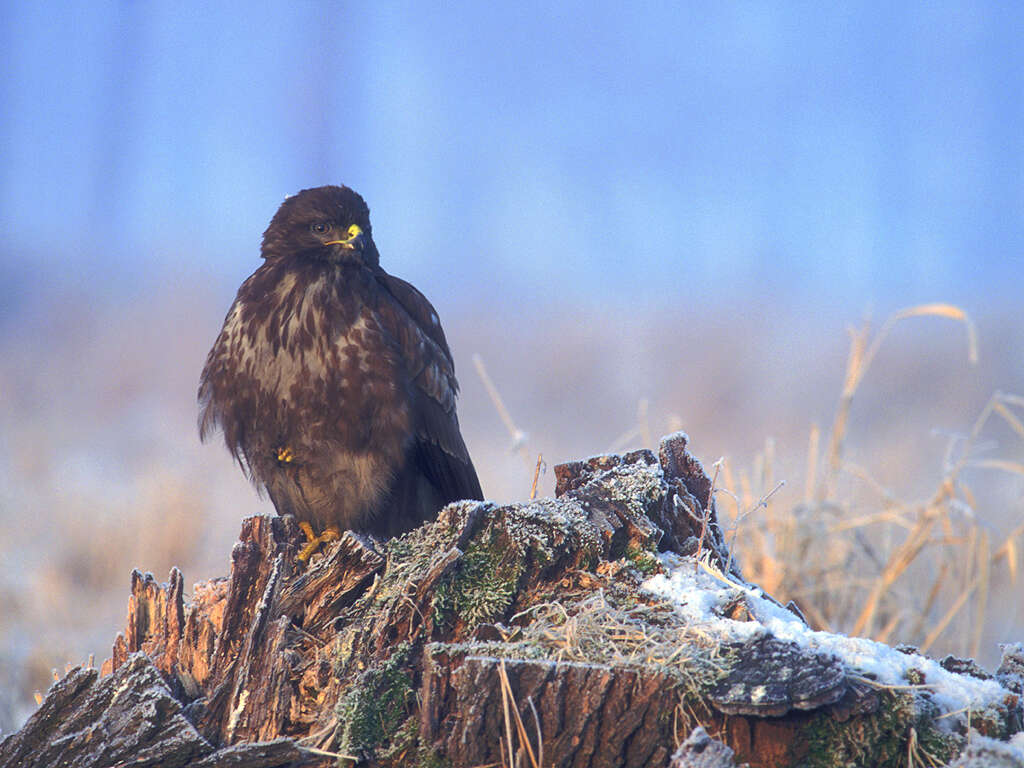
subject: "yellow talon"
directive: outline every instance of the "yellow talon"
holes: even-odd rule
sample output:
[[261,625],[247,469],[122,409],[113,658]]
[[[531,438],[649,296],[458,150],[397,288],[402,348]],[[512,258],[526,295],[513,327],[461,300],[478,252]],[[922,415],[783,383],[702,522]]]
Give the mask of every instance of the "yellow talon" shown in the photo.
[[287,447],[277,448],[277,460],[281,463],[289,463],[293,461],[294,455],[291,448]]
[[299,527],[307,538],[307,542],[300,551],[296,557],[298,561],[304,564],[308,563],[309,559],[318,551],[323,544],[338,540],[341,536],[338,528],[334,526],[328,526],[320,536],[316,536],[310,523],[304,521],[299,523]]

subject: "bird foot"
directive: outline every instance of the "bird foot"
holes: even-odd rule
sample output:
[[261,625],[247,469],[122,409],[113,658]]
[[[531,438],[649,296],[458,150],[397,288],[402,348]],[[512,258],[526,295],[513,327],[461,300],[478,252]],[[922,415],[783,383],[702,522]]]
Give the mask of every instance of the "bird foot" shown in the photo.
[[330,542],[339,540],[341,536],[339,529],[333,526],[328,526],[318,537],[315,533],[310,523],[304,521],[299,523],[300,528],[306,536],[307,542],[300,551],[296,557],[299,562],[307,564],[309,560],[320,548],[324,544]]

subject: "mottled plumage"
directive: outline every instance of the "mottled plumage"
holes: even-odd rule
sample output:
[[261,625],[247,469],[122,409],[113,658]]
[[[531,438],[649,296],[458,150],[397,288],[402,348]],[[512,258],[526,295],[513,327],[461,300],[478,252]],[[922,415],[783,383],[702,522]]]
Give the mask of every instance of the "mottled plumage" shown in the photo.
[[435,310],[417,288],[381,270],[365,201],[347,187],[330,186],[305,190],[284,201],[263,236],[263,265],[243,283],[209,355],[200,380],[200,431],[203,438],[220,426],[228,447],[256,484],[265,487],[278,512],[293,515],[321,531],[331,526],[390,537],[432,519],[443,504],[462,498],[482,499],[481,487],[460,432],[455,408],[457,389],[452,358]]

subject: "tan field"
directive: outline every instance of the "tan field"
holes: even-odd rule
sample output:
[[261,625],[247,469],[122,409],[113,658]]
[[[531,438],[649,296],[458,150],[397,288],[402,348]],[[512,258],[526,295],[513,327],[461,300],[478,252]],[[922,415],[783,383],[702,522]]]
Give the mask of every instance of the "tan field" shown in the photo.
[[[1022,640],[1024,617],[1018,580],[1024,536],[1024,399],[1024,332],[1012,307],[894,306],[877,309],[873,320],[730,297],[715,308],[490,303],[484,314],[472,300],[448,301],[438,281],[422,286],[442,314],[461,380],[460,421],[487,496],[500,501],[528,498],[540,455],[539,495],[552,493],[554,463],[599,453],[657,446],[660,435],[683,428],[715,483],[718,512],[745,574],[783,601],[794,599],[815,627],[918,646],[932,655],[971,655],[990,667],[998,658],[997,643]],[[20,726],[57,669],[104,658],[124,622],[130,569],[150,571],[162,579],[175,564],[184,571],[186,584],[225,574],[241,518],[274,510],[245,480],[219,441],[202,446],[197,437],[195,395],[198,374],[231,296],[185,278],[124,303],[96,303],[85,296],[62,292],[22,307],[0,337],[0,428],[5,458],[0,473],[0,731]]]

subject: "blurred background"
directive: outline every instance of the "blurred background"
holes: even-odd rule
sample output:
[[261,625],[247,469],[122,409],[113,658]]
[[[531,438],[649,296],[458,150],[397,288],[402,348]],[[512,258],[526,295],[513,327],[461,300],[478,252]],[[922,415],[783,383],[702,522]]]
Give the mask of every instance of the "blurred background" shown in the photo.
[[[865,3],[834,11],[802,3],[505,3],[171,3],[2,3],[0,42],[0,733],[20,727],[57,669],[106,656],[124,622],[131,567],[165,576],[177,564],[189,584],[225,574],[241,518],[273,509],[253,493],[219,441],[198,444],[195,397],[198,374],[239,283],[259,265],[260,235],[284,196],[305,187],[345,182],[368,200],[383,266],[421,288],[441,314],[462,384],[460,421],[488,497],[503,501],[528,498],[538,454],[543,454],[540,493],[552,492],[552,464],[605,451],[657,446],[659,435],[682,428],[709,470],[721,457],[718,507],[746,571],[780,596],[809,606],[814,625],[998,661],[997,643],[1024,640],[1024,614],[1017,575],[1024,504],[1024,367],[1024,12],[1018,6],[967,2]],[[867,367],[857,357],[848,377],[850,340],[864,352],[892,312],[927,302],[955,304],[974,324],[948,309],[893,324]],[[916,535],[923,553],[879,594],[878,584]],[[504,420],[473,355],[505,403]]]

